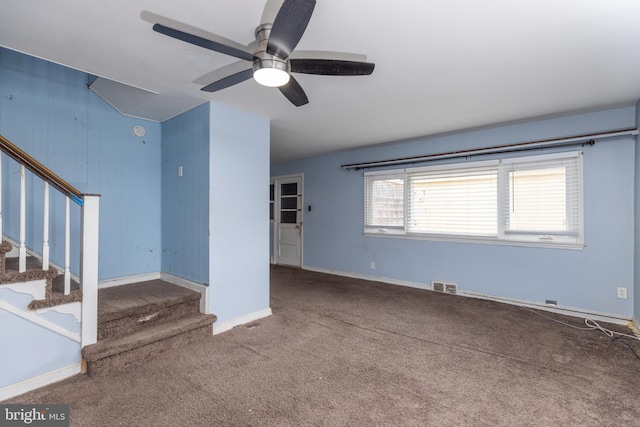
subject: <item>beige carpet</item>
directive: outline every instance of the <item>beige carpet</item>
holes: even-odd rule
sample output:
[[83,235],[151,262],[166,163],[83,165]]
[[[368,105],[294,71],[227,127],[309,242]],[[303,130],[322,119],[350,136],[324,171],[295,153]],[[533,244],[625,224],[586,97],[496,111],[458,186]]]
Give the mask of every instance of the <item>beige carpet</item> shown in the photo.
[[[81,375],[4,403],[70,403],[72,426],[640,426],[640,362],[629,349],[613,342],[601,332],[573,329],[514,306],[273,266],[271,287],[273,316],[202,341],[165,352],[146,364],[111,376],[92,379]],[[582,328],[585,324],[580,319],[552,316]],[[640,342],[627,341],[640,353]]]

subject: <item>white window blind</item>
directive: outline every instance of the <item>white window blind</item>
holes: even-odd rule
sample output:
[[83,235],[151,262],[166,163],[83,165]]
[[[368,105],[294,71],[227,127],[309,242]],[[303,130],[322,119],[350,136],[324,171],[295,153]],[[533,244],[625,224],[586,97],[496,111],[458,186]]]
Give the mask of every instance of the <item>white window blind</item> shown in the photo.
[[497,221],[498,173],[497,164],[493,165],[425,171],[418,172],[409,174],[409,181],[410,195],[408,201],[409,218],[407,222],[407,230],[411,232],[426,233],[464,235],[488,235],[495,236],[497,232]]
[[504,161],[502,166],[504,181],[501,190],[505,234],[527,234],[543,236],[563,236],[575,238],[579,236],[582,222],[581,153],[568,153],[566,157],[539,156],[531,160],[524,159],[512,162]]
[[390,175],[365,175],[365,227],[388,228],[404,228],[404,206],[405,202],[404,189],[404,174],[394,174]]
[[504,242],[573,247],[583,247],[582,152],[570,152],[478,162],[474,162],[365,173],[365,232],[419,238]]

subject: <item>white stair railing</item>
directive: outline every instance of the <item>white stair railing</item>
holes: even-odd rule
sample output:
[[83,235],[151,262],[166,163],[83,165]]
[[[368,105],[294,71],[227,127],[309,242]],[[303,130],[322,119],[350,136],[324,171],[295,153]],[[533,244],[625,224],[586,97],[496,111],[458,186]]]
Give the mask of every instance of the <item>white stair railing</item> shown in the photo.
[[[71,225],[70,202],[74,202],[80,206],[80,273],[79,277],[82,294],[82,347],[97,342],[98,263],[99,215],[99,195],[82,193],[2,136],[0,134],[0,150],[20,164],[19,240],[18,244],[19,272],[26,272],[27,240],[26,231],[27,215],[26,169],[44,181],[42,253],[43,270],[48,270],[50,263],[50,199],[49,188],[52,187],[65,196],[64,231],[64,295],[71,293]],[[2,163],[0,157],[0,236],[3,236],[2,209]]]

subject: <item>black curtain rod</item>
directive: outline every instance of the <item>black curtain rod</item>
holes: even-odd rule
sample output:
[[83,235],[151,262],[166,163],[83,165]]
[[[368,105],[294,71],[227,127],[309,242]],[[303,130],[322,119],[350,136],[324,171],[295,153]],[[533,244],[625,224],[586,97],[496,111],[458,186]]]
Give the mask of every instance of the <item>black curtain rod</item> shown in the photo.
[[558,138],[503,145],[475,149],[461,150],[449,152],[393,159],[369,162],[349,164],[340,166],[345,170],[352,169],[358,170],[366,168],[372,168],[403,164],[418,163],[442,159],[467,157],[479,155],[495,154],[530,150],[547,147],[562,147],[580,145],[593,145],[596,138],[604,138],[627,135],[636,135],[639,133],[637,128],[623,129],[603,132],[562,138]]

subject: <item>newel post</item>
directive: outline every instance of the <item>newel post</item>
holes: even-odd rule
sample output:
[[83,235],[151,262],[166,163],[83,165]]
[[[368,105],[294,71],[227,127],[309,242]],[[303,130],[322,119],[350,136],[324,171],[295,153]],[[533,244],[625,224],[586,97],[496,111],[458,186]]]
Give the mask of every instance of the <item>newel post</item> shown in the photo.
[[99,207],[100,195],[90,194],[85,194],[83,197],[83,203],[81,211],[81,236],[80,259],[80,275],[81,289],[83,294],[82,311],[82,347],[93,344],[97,342],[98,304],[98,274],[99,220]]

